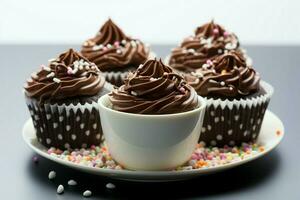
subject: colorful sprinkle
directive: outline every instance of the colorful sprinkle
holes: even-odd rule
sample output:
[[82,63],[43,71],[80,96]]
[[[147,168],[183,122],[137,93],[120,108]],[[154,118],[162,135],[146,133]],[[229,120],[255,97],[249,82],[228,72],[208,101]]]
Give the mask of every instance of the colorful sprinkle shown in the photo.
[[37,156],[33,156],[32,161],[33,159],[33,162],[37,164],[39,160]]
[[219,32],[218,28],[214,28],[213,30],[213,34],[218,34]]
[[[204,142],[200,142],[196,147],[189,161],[184,165],[177,168],[176,170],[189,170],[203,168],[209,168],[224,165],[231,163],[240,161],[264,151],[265,151],[265,147],[254,143],[244,143],[240,146],[235,146],[233,147],[226,145],[222,148],[208,146],[207,148]],[[53,147],[48,149],[47,153],[55,157],[84,166],[106,169],[123,170],[124,168],[112,159],[105,144],[103,143],[99,146],[92,145],[90,148],[83,148],[79,149],[69,150],[62,151]],[[70,180],[68,183],[70,186],[69,182],[74,180]],[[50,178],[50,171],[49,176],[50,180]]]

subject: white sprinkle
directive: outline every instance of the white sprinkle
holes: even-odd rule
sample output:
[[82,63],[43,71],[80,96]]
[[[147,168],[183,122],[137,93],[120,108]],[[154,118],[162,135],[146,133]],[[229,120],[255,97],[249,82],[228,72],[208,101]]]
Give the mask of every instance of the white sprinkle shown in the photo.
[[195,50],[193,49],[188,49],[188,52],[191,53],[195,53]]
[[202,65],[203,70],[204,69],[206,69],[211,65],[209,65],[205,63],[205,64]]
[[61,81],[61,80],[57,78],[53,78],[53,81],[57,83],[60,83]]
[[50,72],[51,70],[51,68],[43,65],[42,68],[46,71]]
[[46,114],[46,116],[47,120],[51,119],[51,115],[50,114]]
[[229,90],[233,90],[233,88],[231,87],[229,87]]
[[92,194],[93,193],[89,190],[87,190],[83,192],[83,196],[86,197],[90,197]]
[[81,64],[78,68],[79,70],[83,70],[83,66]]
[[47,61],[50,62],[56,61],[56,58],[52,58]]
[[59,120],[61,123],[64,119],[64,117],[63,116],[59,116]]
[[193,72],[191,73],[194,77],[195,76],[199,78],[203,78],[203,74],[200,72]]
[[150,80],[152,82],[157,80],[157,78],[155,78],[151,77]]
[[54,74],[56,73],[52,72],[50,73],[46,76],[47,78],[54,77],[56,75]]
[[92,47],[92,50],[96,51],[102,49],[100,46],[96,45]]
[[137,45],[135,41],[131,41],[131,45],[134,47],[138,46]]
[[88,137],[90,135],[90,131],[88,130],[86,130],[85,133]]
[[73,186],[77,185],[77,182],[76,181],[71,179],[71,180],[68,181],[68,185]]
[[62,194],[64,191],[64,186],[63,185],[59,185],[57,189],[57,193],[60,194]]
[[225,86],[225,82],[223,81],[221,81],[220,84],[221,86]]
[[110,189],[114,189],[115,187],[115,185],[111,183],[107,183],[106,186],[106,188]]
[[67,143],[66,142],[64,146],[66,149],[70,148],[70,145]]
[[138,68],[138,69],[142,69],[143,68],[143,64],[140,64]]
[[48,178],[51,180],[55,178],[56,176],[56,172],[54,171],[50,171],[48,175]]
[[232,135],[233,131],[234,130],[230,129],[227,131],[228,135]]
[[126,40],[122,40],[121,42],[124,46],[126,44]]
[[205,127],[202,127],[201,131],[203,134],[206,130]]
[[137,96],[137,93],[135,91],[131,91],[131,93],[133,96]]
[[85,67],[86,70],[89,70],[90,68],[87,64]]
[[222,54],[222,49],[218,49],[218,53],[221,54]]
[[110,48],[108,49],[112,48],[112,45],[111,44],[107,44],[107,48]]
[[78,115],[76,118],[77,123],[79,120],[80,122],[80,117]]
[[121,54],[123,52],[119,49],[117,49],[116,53]]

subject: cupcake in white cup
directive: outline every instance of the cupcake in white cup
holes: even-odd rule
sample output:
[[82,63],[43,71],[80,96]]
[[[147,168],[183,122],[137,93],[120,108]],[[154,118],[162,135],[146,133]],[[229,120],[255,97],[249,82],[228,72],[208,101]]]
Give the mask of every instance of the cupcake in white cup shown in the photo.
[[137,170],[161,170],[174,168],[186,162],[190,157],[197,143],[199,137],[204,115],[206,104],[204,99],[198,95],[193,88],[185,83],[183,77],[173,72],[170,67],[165,65],[159,60],[149,60],[138,68],[136,72],[129,74],[124,85],[99,99],[101,121],[104,134],[110,153],[115,160],[126,168]]

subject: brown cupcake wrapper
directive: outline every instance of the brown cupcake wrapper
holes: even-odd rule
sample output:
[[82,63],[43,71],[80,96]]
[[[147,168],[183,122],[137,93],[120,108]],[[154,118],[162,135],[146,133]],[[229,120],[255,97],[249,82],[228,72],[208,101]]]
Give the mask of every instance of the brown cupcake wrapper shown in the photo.
[[47,147],[56,147],[61,149],[78,148],[87,147],[92,145],[96,145],[100,144],[102,135],[102,128],[101,126],[99,109],[96,102],[91,103],[79,104],[75,105],[71,104],[69,105],[61,104],[63,105],[44,103],[46,104],[39,104],[36,100],[26,97],[26,102],[30,112],[33,123],[36,133],[37,138],[40,143]]
[[271,97],[273,93],[273,89],[272,86],[265,82],[261,81],[261,85],[267,93],[253,98],[229,101],[230,100],[223,100],[217,99],[207,98],[207,103],[206,112],[204,118],[203,126],[200,135],[199,142],[203,142],[207,145],[215,146],[219,146],[230,145],[230,146],[239,145],[244,142],[250,142],[254,141],[258,138],[260,131],[265,112],[268,106]]

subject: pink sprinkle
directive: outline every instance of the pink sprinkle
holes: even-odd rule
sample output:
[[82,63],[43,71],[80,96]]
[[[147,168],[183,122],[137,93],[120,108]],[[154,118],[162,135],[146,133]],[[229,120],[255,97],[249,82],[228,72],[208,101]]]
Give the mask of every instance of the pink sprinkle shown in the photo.
[[71,67],[68,67],[67,73],[70,75],[74,73],[73,72]]
[[214,63],[209,59],[205,62],[209,65],[212,65]]
[[224,38],[225,37],[229,36],[229,32],[225,31],[223,34]]
[[101,50],[105,51],[109,48],[105,47],[102,47],[104,48]]
[[115,41],[114,44],[114,46],[119,47],[120,43],[117,41]]
[[47,152],[49,153],[47,154],[50,154],[54,152],[52,148],[51,148],[50,149],[49,148]]
[[182,87],[179,89],[181,93],[185,93],[185,89]]
[[198,155],[194,154],[191,156],[191,159],[196,160],[199,158]]
[[227,157],[223,154],[220,155],[221,160],[227,159],[225,158]]
[[213,31],[214,34],[218,34],[219,32],[218,28],[214,28]]
[[210,160],[214,159],[213,158],[213,156],[211,155],[207,155],[207,159]]
[[34,156],[32,159],[34,163],[38,163],[39,160],[37,156]]

